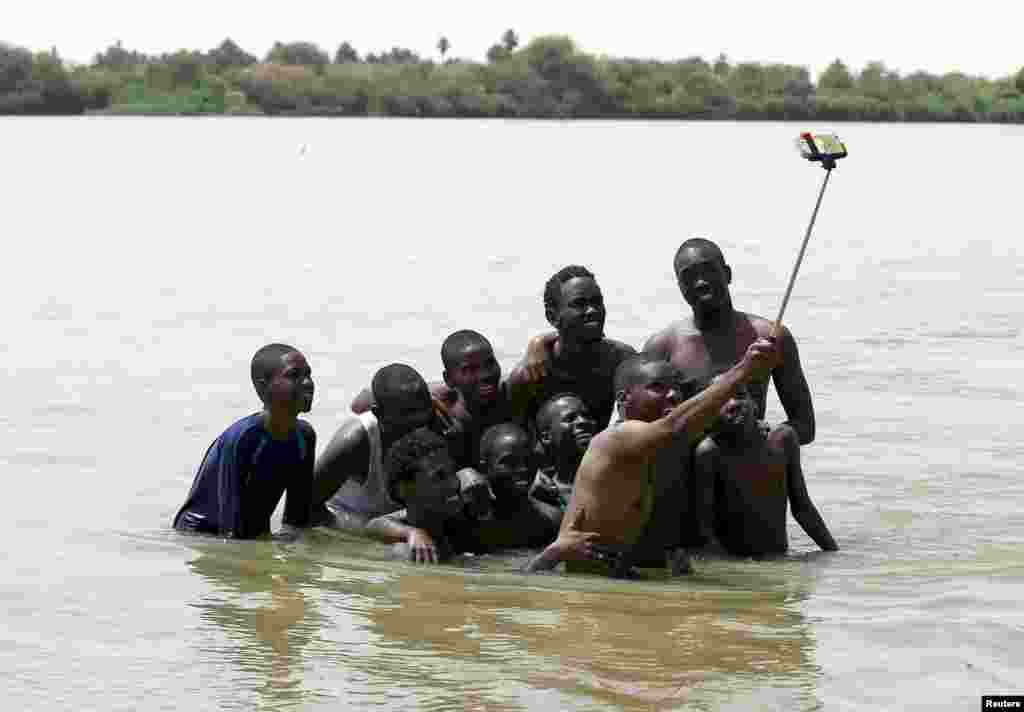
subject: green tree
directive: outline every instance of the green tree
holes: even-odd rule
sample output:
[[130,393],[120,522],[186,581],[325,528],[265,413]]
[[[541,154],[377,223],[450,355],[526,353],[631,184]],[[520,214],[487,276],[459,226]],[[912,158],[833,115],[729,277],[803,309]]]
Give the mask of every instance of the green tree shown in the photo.
[[509,54],[519,46],[519,39],[513,29],[509,28],[503,34],[501,38],[501,45]]
[[1019,93],[1024,94],[1024,67],[1022,67],[1015,76],[1014,80],[1014,84],[1016,88]]
[[320,74],[329,62],[329,56],[314,43],[306,42],[297,42],[287,43],[275,42],[267,56],[266,61],[279,64],[309,66]]
[[120,40],[110,46],[103,52],[97,54],[94,60],[95,65],[106,68],[116,70],[122,70],[129,69],[137,65],[145,64],[148,60],[147,56],[137,51],[124,50]]
[[29,51],[4,43],[0,43],[0,93],[12,92],[19,87],[21,83],[31,78],[33,69],[33,57]]
[[437,43],[437,47],[440,53],[443,62],[447,52],[450,48],[450,42],[445,36],[441,36]]
[[818,85],[820,89],[841,90],[847,90],[854,87],[854,80],[847,66],[841,60],[837,59],[829,65],[819,78]]
[[62,81],[67,79],[67,75],[61,61],[55,52],[36,52],[32,59],[32,66],[31,75],[32,79],[46,82],[49,81]]
[[336,51],[334,60],[335,64],[356,63],[360,61],[358,52],[357,52],[348,41],[343,41]]
[[766,93],[766,85],[764,69],[761,65],[754,63],[740,63],[733,68],[728,77],[729,84],[737,96],[760,98]]
[[217,70],[221,71],[235,67],[245,67],[254,64],[258,61],[256,57],[244,51],[230,38],[226,38],[221,44],[207,53],[208,58]]
[[715,75],[723,79],[729,75],[730,70],[730,66],[727,55],[724,53],[720,53],[713,64],[713,71]]
[[488,62],[492,63],[496,63],[501,61],[509,56],[509,52],[502,44],[494,44],[487,50],[486,55]]

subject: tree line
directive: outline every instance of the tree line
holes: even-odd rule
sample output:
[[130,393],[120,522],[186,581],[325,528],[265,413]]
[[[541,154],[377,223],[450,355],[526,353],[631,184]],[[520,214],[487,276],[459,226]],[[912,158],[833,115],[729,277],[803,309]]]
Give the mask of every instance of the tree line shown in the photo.
[[581,52],[568,36],[544,36],[521,46],[517,34],[509,28],[487,51],[485,63],[448,56],[453,46],[447,37],[438,38],[436,59],[396,46],[386,51],[361,55],[349,42],[342,42],[332,55],[311,42],[276,42],[261,60],[228,39],[208,51],[183,50],[154,57],[113,44],[86,65],[67,66],[55,50],[35,53],[0,42],[0,114],[80,114],[86,112],[145,114],[229,114],[325,116],[407,116],[545,118],[800,119],[898,121],[1024,122],[1024,68],[997,80],[954,72],[939,75],[921,71],[902,75],[875,61],[855,73],[838,58],[814,82],[805,67],[780,63],[732,62],[723,54],[710,61],[695,56],[672,61],[600,57]]

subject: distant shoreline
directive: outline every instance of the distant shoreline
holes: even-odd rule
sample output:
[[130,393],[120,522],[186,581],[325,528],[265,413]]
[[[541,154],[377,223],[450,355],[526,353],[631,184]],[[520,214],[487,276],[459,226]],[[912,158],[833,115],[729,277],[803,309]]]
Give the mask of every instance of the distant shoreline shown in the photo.
[[[0,44],[0,115],[200,116],[486,118],[543,120],[768,121],[901,123],[1024,123],[1024,70],[995,80],[952,72],[940,76],[918,71],[902,77],[876,61],[855,75],[838,58],[813,82],[806,67],[784,64],[730,63],[724,55],[710,62],[699,57],[662,61],[598,57],[580,52],[568,36],[541,36],[521,48],[511,29],[489,50],[487,63],[449,59],[438,63],[401,48],[363,58],[345,42],[333,58],[311,43],[276,44],[262,63],[227,39],[210,52],[185,51],[152,58],[114,44],[87,66],[66,68],[55,51],[34,53]],[[442,57],[449,47],[445,38],[439,45]]]

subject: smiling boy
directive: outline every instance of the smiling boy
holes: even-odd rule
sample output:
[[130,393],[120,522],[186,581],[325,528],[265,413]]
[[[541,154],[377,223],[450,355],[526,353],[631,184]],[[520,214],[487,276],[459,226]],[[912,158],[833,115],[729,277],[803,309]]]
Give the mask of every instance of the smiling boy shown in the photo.
[[194,479],[189,495],[172,522],[175,529],[214,534],[230,538],[251,538],[269,533],[271,516],[283,494],[287,492],[283,524],[283,533],[294,535],[296,529],[310,526],[310,506],[316,438],[313,427],[296,416],[311,409],[314,390],[310,367],[302,353],[288,345],[275,343],[264,346],[256,352],[251,363],[251,381],[263,405],[263,409],[234,423],[209,447]]
[[[366,526],[365,533],[386,542],[394,542],[391,532],[396,524],[425,531],[435,543],[436,554],[428,563],[444,561],[459,553],[450,538],[453,529],[462,519],[463,500],[460,496],[460,485],[455,463],[449,452],[445,439],[428,428],[419,428],[398,439],[388,450],[386,461],[389,494],[393,500],[405,505],[405,509],[372,519]],[[393,546],[398,558],[411,559],[409,543],[399,542]]]
[[839,548],[809,496],[800,462],[800,444],[794,429],[786,427],[776,428],[766,436],[757,419],[758,407],[748,387],[740,386],[721,407],[712,434],[703,440],[695,452],[695,476],[698,500],[697,513],[698,526],[707,550],[741,556],[783,555],[788,549],[786,518],[788,500],[794,518],[822,550],[835,551]]

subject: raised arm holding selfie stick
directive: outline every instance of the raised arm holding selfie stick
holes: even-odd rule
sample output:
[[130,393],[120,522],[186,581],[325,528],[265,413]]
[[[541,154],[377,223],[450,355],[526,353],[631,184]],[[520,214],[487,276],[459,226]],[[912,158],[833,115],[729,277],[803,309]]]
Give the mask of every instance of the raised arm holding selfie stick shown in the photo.
[[797,141],[797,147],[803,157],[810,161],[819,162],[826,172],[821,188],[818,194],[814,209],[789,280],[773,329],[773,335],[777,336],[781,328],[782,320],[792,292],[798,272],[802,262],[832,170],[836,167],[836,161],[848,155],[847,149],[837,136],[828,134],[815,134],[804,132]]

